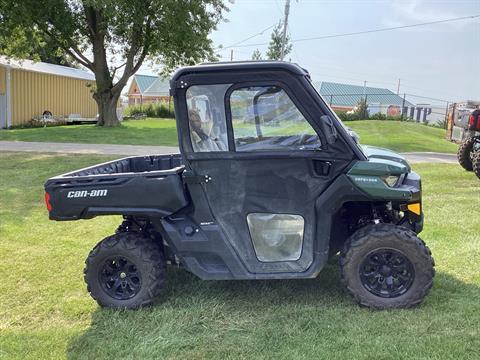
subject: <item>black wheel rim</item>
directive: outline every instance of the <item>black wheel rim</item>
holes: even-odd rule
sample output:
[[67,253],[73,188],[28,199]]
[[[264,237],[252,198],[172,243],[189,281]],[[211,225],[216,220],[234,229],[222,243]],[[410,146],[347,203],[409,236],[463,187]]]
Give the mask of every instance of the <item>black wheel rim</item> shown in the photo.
[[104,291],[113,298],[119,300],[125,300],[133,298],[141,289],[141,275],[136,265],[131,261],[125,257],[119,256],[111,257],[105,260],[99,272],[99,281]]
[[369,253],[363,261],[360,267],[360,278],[363,286],[371,293],[380,297],[387,298],[392,298],[400,296],[406,293],[413,283],[415,275],[413,266],[410,260],[402,253],[393,249],[378,249]]

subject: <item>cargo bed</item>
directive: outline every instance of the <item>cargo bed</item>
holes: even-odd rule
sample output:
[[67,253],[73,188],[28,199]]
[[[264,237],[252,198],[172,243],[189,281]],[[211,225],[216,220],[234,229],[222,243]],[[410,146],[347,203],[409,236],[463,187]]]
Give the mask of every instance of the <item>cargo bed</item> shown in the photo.
[[183,167],[181,155],[165,155],[134,157],[125,158],[74,171],[51,178],[45,184],[45,196],[50,219],[57,220],[66,220],[87,219],[99,215],[132,215],[162,217],[170,215],[188,205],[182,178]]

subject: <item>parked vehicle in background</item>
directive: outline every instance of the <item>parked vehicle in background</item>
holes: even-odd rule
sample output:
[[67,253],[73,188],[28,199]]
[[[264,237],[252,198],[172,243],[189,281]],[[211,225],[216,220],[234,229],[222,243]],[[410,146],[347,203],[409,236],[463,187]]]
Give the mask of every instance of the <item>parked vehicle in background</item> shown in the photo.
[[89,293],[101,306],[135,308],[152,303],[162,292],[166,276],[166,264],[175,264],[206,280],[315,278],[326,264],[329,257],[339,253],[341,279],[347,291],[362,305],[378,309],[411,307],[420,303],[429,291],[435,272],[430,250],[417,235],[423,229],[423,217],[420,176],[413,171],[403,157],[389,150],[359,145],[357,137],[344,126],[314,88],[307,71],[292,63],[255,61],[208,64],[180,69],[171,81],[181,154],[124,158],[51,178],[45,185],[45,199],[51,220],[87,219],[101,215],[123,214],[124,220],[115,233],[101,241],[88,255],[84,273]]
[[456,142],[460,144],[457,154],[459,164],[467,171],[474,171],[476,175],[480,178],[480,101],[467,101],[460,103],[455,103],[450,107],[447,130],[447,138],[451,141]]

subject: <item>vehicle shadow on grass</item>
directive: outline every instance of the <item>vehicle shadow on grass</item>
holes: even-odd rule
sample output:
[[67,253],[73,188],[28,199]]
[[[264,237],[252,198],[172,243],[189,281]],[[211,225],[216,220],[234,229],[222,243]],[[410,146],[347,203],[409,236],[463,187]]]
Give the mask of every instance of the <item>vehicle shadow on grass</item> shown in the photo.
[[[329,264],[316,279],[306,280],[203,281],[181,269],[169,269],[168,283],[163,299],[151,307],[139,310],[113,310],[98,308],[93,312],[90,327],[69,343],[67,354],[70,359],[105,357],[114,354],[122,358],[152,357],[157,358],[186,358],[194,350],[207,352],[223,351],[217,343],[208,344],[215,339],[222,338],[229,342],[242,341],[241,335],[236,341],[233,337],[240,333],[247,337],[247,344],[266,333],[277,331],[272,323],[294,322],[287,325],[301,330],[305,323],[313,322],[319,332],[327,326],[341,327],[342,336],[358,337],[358,326],[373,327],[373,323],[395,323],[407,327],[425,323],[439,316],[462,317],[474,307],[478,308],[475,299],[480,298],[480,287],[465,283],[446,273],[437,273],[433,288],[422,305],[412,310],[373,311],[358,306],[342,289],[336,264]],[[284,329],[281,324],[278,328],[280,337]],[[437,319],[448,324],[449,320]],[[253,331],[258,333],[248,338]]]

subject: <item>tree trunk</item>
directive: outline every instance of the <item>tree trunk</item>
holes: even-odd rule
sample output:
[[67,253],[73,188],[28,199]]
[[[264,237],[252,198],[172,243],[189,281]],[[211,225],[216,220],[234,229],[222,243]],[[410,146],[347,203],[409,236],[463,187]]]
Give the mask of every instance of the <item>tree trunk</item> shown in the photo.
[[105,91],[101,93],[95,93],[93,96],[98,106],[98,111],[99,115],[97,123],[97,126],[113,127],[121,125],[118,119],[116,111],[120,94],[115,94],[110,91]]

